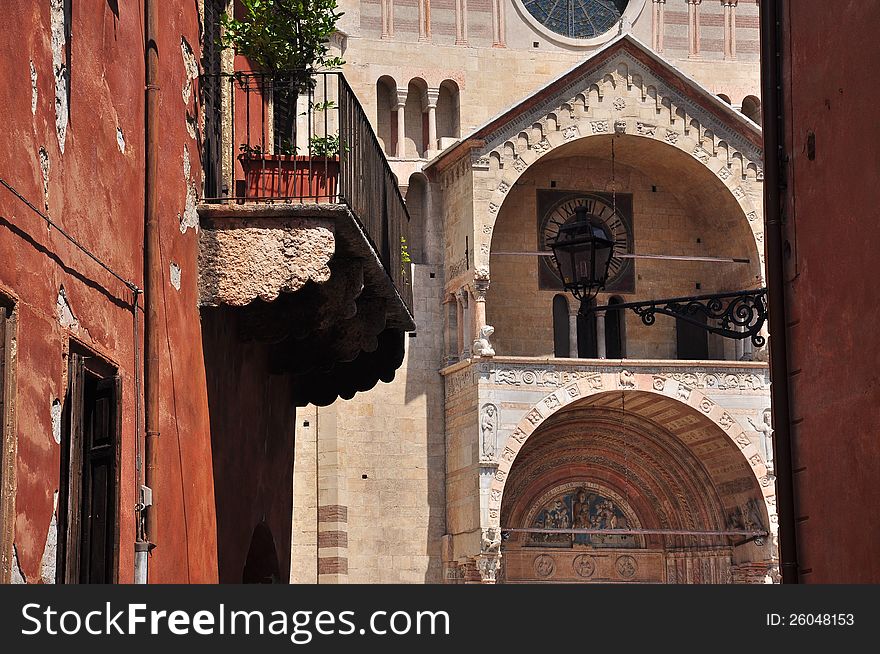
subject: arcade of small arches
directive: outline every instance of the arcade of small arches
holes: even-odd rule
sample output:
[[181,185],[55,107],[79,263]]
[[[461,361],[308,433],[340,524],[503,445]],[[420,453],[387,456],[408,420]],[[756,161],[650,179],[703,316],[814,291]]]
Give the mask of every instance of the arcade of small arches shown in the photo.
[[423,78],[417,77],[410,80],[405,87],[386,74],[376,81],[376,123],[377,135],[388,157],[399,159],[429,159],[461,136],[460,116],[459,85],[449,78],[430,86]]
[[741,112],[745,116],[758,125],[762,124],[761,100],[755,95],[746,95],[738,105],[733,103],[730,96],[721,92],[717,97]]

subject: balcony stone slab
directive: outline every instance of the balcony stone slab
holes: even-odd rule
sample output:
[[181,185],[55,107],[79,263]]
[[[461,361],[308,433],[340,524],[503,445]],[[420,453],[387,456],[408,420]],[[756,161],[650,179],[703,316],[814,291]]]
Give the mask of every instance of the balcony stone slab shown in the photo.
[[328,404],[338,397],[348,398],[375,385],[379,381],[391,381],[404,356],[404,332],[415,328],[411,312],[360,223],[346,205],[308,203],[296,204],[263,202],[242,204],[203,204],[199,208],[202,231],[200,239],[200,303],[204,320],[233,321],[239,342],[262,345],[273,373],[292,375],[295,404]]

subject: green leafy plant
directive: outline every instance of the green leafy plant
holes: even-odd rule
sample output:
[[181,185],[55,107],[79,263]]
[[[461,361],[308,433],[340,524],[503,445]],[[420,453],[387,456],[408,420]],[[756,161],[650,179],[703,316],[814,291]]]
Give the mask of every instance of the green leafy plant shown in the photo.
[[310,141],[311,151],[313,156],[329,157],[338,155],[341,150],[348,151],[347,146],[341,143],[338,134],[337,135],[321,136],[313,136]]
[[241,152],[241,156],[246,157],[254,157],[263,155],[265,153],[262,148],[259,144],[251,146],[245,143],[241,143],[239,147],[239,151]]
[[337,11],[337,0],[241,0],[245,16],[240,20],[225,14],[221,20],[223,29],[220,44],[222,48],[234,48],[238,54],[245,56],[265,72],[298,71],[309,74],[321,69],[339,68],[344,62],[338,57],[330,56],[328,42],[342,13]]
[[400,236],[401,268],[401,273],[404,279],[408,279],[408,275],[409,265],[413,262],[408,251],[408,245],[405,237]]

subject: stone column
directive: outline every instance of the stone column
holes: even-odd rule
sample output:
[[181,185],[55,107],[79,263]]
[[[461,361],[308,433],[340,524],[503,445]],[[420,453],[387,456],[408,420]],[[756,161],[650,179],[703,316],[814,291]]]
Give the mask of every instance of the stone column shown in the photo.
[[462,337],[460,345],[461,358],[469,358],[471,355],[471,347],[473,343],[472,318],[472,311],[469,300],[470,293],[467,287],[464,287],[459,290],[458,295],[459,304],[461,309],[459,326],[459,330]]
[[738,0],[722,0],[723,6],[723,24],[724,28],[723,45],[724,59],[728,60],[735,59],[735,9]]
[[392,39],[394,34],[393,17],[393,0],[382,0],[382,27],[381,38],[386,39]]
[[[735,347],[734,360],[739,361],[743,359],[744,350],[746,342],[746,339],[739,339],[735,341]],[[743,331],[742,329],[737,331]]]
[[430,40],[430,0],[419,0],[419,41],[425,42]]
[[407,95],[407,91],[398,89],[397,92],[397,140],[395,157],[400,158],[404,158],[405,154],[405,108]]
[[742,360],[746,360],[750,361],[753,360],[754,347],[751,338],[743,339],[743,353]]
[[688,7],[688,28],[689,58],[698,58],[700,55],[700,35],[699,6],[702,0],[686,0]]
[[721,337],[722,341],[724,359],[728,361],[737,360],[736,354],[737,344],[742,342],[731,338]]
[[456,34],[455,45],[468,45],[467,24],[467,0],[456,0]]
[[506,47],[505,30],[505,21],[504,10],[505,0],[493,0],[493,47],[497,47],[501,48]]
[[426,107],[428,116],[428,141],[426,145],[426,158],[431,158],[433,154],[439,149],[437,134],[436,113],[437,104],[440,90],[428,88],[423,95],[423,105]]
[[481,328],[486,325],[486,309],[485,305],[486,297],[490,283],[488,278],[477,278],[474,283],[474,335],[479,334]]
[[596,321],[597,349],[597,357],[600,359],[606,359],[606,353],[605,322],[605,311],[595,311]]
[[456,322],[458,318],[458,304],[451,295],[448,294],[443,304],[444,311],[445,353],[445,358],[444,365],[448,365],[457,360],[458,349],[458,340],[459,336]]
[[578,345],[578,317],[579,305],[578,300],[569,304],[569,352],[571,358],[578,358],[579,354]]
[[665,26],[665,8],[666,0],[652,0],[652,42],[654,50],[658,52],[663,52],[663,46]]
[[348,579],[348,511],[344,457],[345,445],[339,441],[337,426],[337,411],[334,405],[319,408],[316,413],[317,453],[317,492],[318,496],[317,517],[317,580],[319,584],[331,584],[346,583]]

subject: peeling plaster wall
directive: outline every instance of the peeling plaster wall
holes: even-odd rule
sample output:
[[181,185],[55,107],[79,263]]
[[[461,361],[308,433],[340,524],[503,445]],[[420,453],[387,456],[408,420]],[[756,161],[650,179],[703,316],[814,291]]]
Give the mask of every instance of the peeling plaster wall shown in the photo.
[[[5,139],[17,147],[0,149],[0,172],[35,206],[48,209],[48,214],[113,270],[143,288],[143,218],[143,21],[138,3],[87,3],[68,0],[9,0],[4,3],[4,25],[0,35],[2,101],[0,111]],[[53,579],[55,492],[59,489],[61,436],[56,401],[63,405],[67,386],[67,357],[72,337],[117,367],[122,388],[119,482],[119,581],[133,580],[135,479],[135,354],[130,291],[38,218],[13,195],[0,188],[0,290],[17,299],[16,409],[18,449],[15,530],[15,579],[33,583]],[[161,432],[155,488],[161,529],[158,546],[151,556],[150,577],[155,582],[209,582],[217,579],[217,556],[208,408],[195,274],[181,274],[179,291],[167,287],[162,297],[163,328],[157,336],[160,346]],[[200,31],[196,3],[159,3],[160,114],[158,202],[161,228],[162,258],[165,276],[171,260],[183,271],[197,271],[197,233],[173,220],[180,213],[188,227],[196,227],[195,201],[201,183],[196,141],[186,115],[198,116],[197,93],[191,92],[187,103],[180,90],[193,81],[194,69],[180,58],[182,38],[191,45],[197,63]]]
[[[70,31],[70,13],[69,0],[50,0],[52,60],[55,84],[55,117],[56,133],[59,145],[60,151],[64,152],[69,114],[70,93],[67,54],[67,36]],[[31,79],[36,79],[34,74]]]

